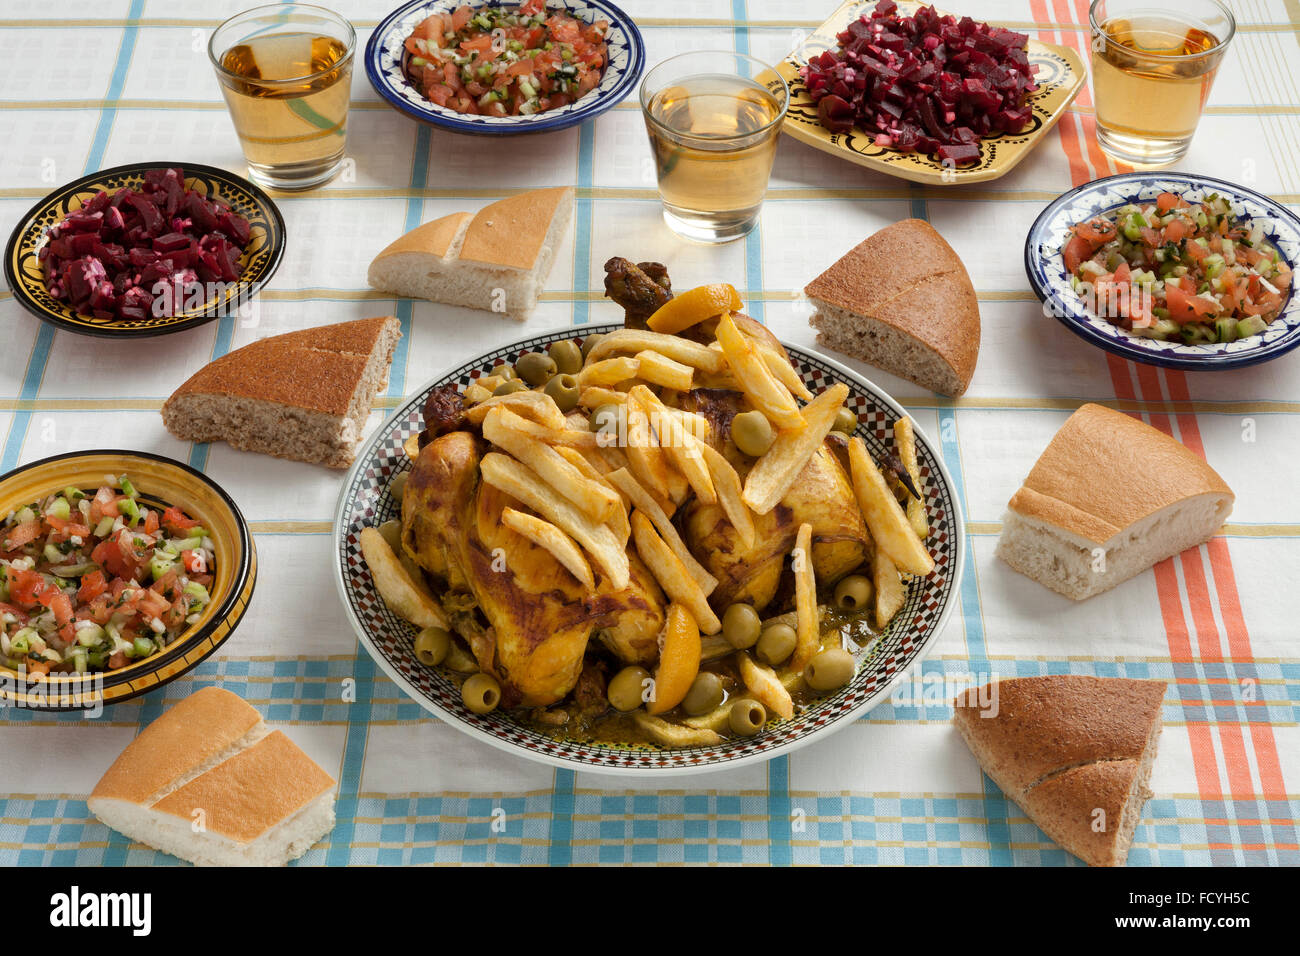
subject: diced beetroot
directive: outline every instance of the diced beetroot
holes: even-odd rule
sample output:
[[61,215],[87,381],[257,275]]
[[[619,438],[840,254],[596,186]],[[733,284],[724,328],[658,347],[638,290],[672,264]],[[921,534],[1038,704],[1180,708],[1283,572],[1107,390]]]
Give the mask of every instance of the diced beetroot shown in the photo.
[[1036,89],[1026,51],[1027,35],[964,18],[957,20],[926,5],[903,17],[893,0],[880,0],[871,14],[861,16],[838,35],[839,50],[814,55],[799,72],[818,108],[819,120],[832,132],[843,133],[856,126],[864,129],[880,145],[906,152],[920,150],[960,164],[979,159],[978,144],[981,136],[1022,130],[1032,119],[1029,97]]
[[122,188],[111,195],[103,190],[47,231],[49,240],[37,253],[51,294],[85,314],[104,319],[142,320],[152,314],[156,303],[152,290],[157,283],[173,287],[172,301],[178,305],[192,299],[195,282],[235,282],[242,271],[241,256],[251,237],[250,223],[225,202],[186,188],[182,169],[150,169],[139,189]]

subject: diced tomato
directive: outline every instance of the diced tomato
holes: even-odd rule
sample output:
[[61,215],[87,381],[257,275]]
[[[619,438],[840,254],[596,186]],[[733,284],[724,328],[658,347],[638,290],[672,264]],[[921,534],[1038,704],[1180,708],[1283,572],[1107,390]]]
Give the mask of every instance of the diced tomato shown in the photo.
[[81,584],[76,598],[79,604],[86,604],[106,591],[107,585],[103,571],[95,570],[81,577]]
[[0,602],[0,614],[8,613],[13,615],[20,621],[24,621],[28,618],[28,614],[21,609],[10,604]]
[[152,535],[156,533],[161,525],[157,511],[153,509],[144,509],[145,518],[144,522],[143,529],[146,534]]
[[71,600],[68,595],[54,588],[49,588],[46,593],[53,592],[49,605],[50,609],[54,614],[56,626],[61,627],[68,625],[73,619],[73,608]]
[[1189,242],[1186,247],[1187,254],[1196,262],[1202,262],[1208,257],[1209,253],[1207,249],[1196,242]]
[[488,34],[484,34],[467,40],[464,40],[459,43],[459,48],[462,54],[468,54],[474,52],[478,52],[480,56],[485,56],[491,52],[492,46],[492,37]]
[[12,551],[20,549],[41,535],[42,527],[41,518],[37,518],[31,521],[16,525],[4,535],[3,545],[5,550]]
[[1162,215],[1174,209],[1189,205],[1188,203],[1176,194],[1168,192],[1162,192],[1157,197],[1156,201],[1157,211]]
[[1081,264],[1092,256],[1095,251],[1093,244],[1081,236],[1076,235],[1066,244],[1063,254],[1065,266],[1071,275],[1076,274]]
[[1181,324],[1186,323],[1203,321],[1205,317],[1216,314],[1219,310],[1219,304],[1206,298],[1187,291],[1172,283],[1165,283],[1166,303],[1172,320]]
[[21,606],[30,608],[36,605],[47,586],[42,576],[34,571],[16,571],[11,567],[8,572],[8,576],[11,600],[15,601]]
[[1177,243],[1190,234],[1191,230],[1189,226],[1181,219],[1175,219],[1165,226],[1163,237],[1164,241]]
[[152,589],[148,589],[143,592],[138,604],[139,611],[147,618],[159,617],[171,605],[171,601]]
[[1099,246],[1115,238],[1117,230],[1115,224],[1105,219],[1099,217],[1077,224],[1074,228],[1076,235],[1092,243],[1094,247]]
[[108,669],[118,669],[126,665],[127,660],[123,652],[117,651],[112,654],[109,658],[107,664]]
[[164,528],[172,535],[179,536],[184,532],[199,525],[198,521],[187,517],[177,506],[169,506],[163,513],[161,521]]

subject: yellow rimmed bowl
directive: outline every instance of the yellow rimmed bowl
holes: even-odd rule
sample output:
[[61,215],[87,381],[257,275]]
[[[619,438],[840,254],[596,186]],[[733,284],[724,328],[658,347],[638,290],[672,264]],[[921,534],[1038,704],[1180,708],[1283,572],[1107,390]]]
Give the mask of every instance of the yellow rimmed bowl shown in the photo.
[[158,688],[192,669],[219,648],[242,620],[251,599],[257,575],[257,560],[253,539],[243,515],[229,495],[207,476],[183,463],[141,451],[96,450],[54,456],[22,466],[0,478],[0,516],[72,485],[92,495],[105,481],[106,475],[128,475],[139,492],[139,499],[153,508],[175,505],[207,529],[214,546],[215,579],[209,591],[212,599],[197,622],[159,652],[114,671],[88,675],[52,673],[40,679],[0,666],[0,700],[7,706],[46,711],[86,710],[130,699]]

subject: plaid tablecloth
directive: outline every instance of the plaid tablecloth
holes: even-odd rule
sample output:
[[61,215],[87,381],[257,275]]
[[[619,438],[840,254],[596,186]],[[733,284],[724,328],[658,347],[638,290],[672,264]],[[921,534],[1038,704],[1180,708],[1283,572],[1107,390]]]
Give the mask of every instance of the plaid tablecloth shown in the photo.
[[[1137,831],[1129,865],[1300,863],[1295,821],[1300,805],[1300,656],[1295,647],[1300,524],[1300,354],[1232,373],[1166,372],[1109,358],[1041,314],[1021,267],[1022,240],[1037,211],[1065,189],[1119,170],[1097,149],[1087,90],[1037,151],[1007,177],[975,188],[919,188],[845,164],[787,139],[781,144],[761,228],[743,241],[712,249],[680,242],[662,225],[642,123],[632,101],[575,130],[500,142],[453,136],[414,124],[379,101],[357,67],[346,173],[318,192],[276,196],[288,224],[288,250],[252,328],[231,319],[152,341],[113,342],[51,332],[0,292],[0,471],[65,450],[134,447],[190,461],[234,495],[253,526],[262,566],[250,614],[219,654],[161,692],[110,708],[99,720],[0,710],[0,864],[175,864],[90,818],[84,796],[119,751],[169,704],[211,683],[240,693],[340,780],[337,828],[302,863],[709,863],[1074,864],[981,774],[950,724],[949,698],[974,679],[1067,672],[1170,680],[1152,798]],[[160,402],[200,365],[262,335],[391,312],[405,332],[375,424],[415,386],[472,355],[536,330],[618,317],[600,291],[601,263],[612,254],[666,262],[678,287],[725,280],[741,288],[752,313],[794,344],[814,342],[796,292],[835,257],[881,226],[910,215],[928,218],[964,258],[980,295],[984,343],[970,393],[952,402],[865,366],[859,369],[897,396],[944,451],[969,521],[968,570],[956,612],[911,684],[844,732],[763,765],[652,784],[553,769],[506,756],[429,717],[377,670],[345,622],[330,576],[329,522],[342,477],[323,469],[174,440],[160,422]],[[203,48],[212,28],[252,0],[111,0],[43,5],[2,0],[0,11],[0,218],[6,232],[38,197],[83,173],[131,161],[203,162],[243,171],[237,141]],[[1070,412],[1087,399],[1135,413],[1205,455],[1239,495],[1224,534],[1106,594],[1075,606],[993,560],[1002,509],[1034,458]],[[576,184],[579,210],[536,313],[525,327],[489,315],[385,298],[366,289],[365,268],[376,250],[413,225],[527,187]],[[1233,180],[1300,206],[1300,1],[1230,0],[1241,25],[1183,168]],[[836,4],[831,0],[619,0],[643,29],[651,64],[684,50],[735,48],[775,63]],[[964,12],[1086,50],[1086,0],[952,0]],[[393,2],[334,2],[357,26],[359,49]],[[355,680],[356,702],[341,699],[345,679]]]

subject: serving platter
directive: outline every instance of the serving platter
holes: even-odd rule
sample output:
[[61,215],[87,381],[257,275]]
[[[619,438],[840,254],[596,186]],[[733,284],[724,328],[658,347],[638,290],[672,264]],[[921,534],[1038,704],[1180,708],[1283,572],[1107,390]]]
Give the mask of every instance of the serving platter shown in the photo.
[[0,515],[70,485],[91,493],[103,483],[105,475],[128,475],[140,491],[140,501],[155,507],[176,505],[200,522],[212,538],[216,559],[210,601],[197,622],[161,651],[104,674],[102,680],[87,681],[84,674],[52,673],[43,680],[27,682],[14,670],[0,666],[0,703],[32,710],[49,711],[83,710],[98,704],[117,703],[153,691],[186,673],[214,653],[230,637],[247,612],[257,579],[257,555],[251,532],[236,503],[211,478],[185,464],[144,451],[98,450],[59,455],[26,464],[0,478]]
[[1228,343],[1189,344],[1141,337],[1089,311],[1082,299],[1071,289],[1070,274],[1064,263],[1064,247],[1071,237],[1070,226],[1129,203],[1154,201],[1160,192],[1173,192],[1194,203],[1215,192],[1230,201],[1235,214],[1263,223],[1266,235],[1293,270],[1300,264],[1300,217],[1270,198],[1239,185],[1197,174],[1136,172],[1103,178],[1064,193],[1041,212],[1027,234],[1024,255],[1025,269],[1034,292],[1052,315],[1078,336],[1111,353],[1146,364],[1185,370],[1223,370],[1266,362],[1300,346],[1300,301],[1290,289],[1279,315],[1260,334]]
[[[246,179],[227,170],[185,161],[159,161],[118,166],[88,175],[57,189],[42,199],[21,218],[11,234],[4,256],[4,275],[16,301],[42,321],[60,329],[84,335],[115,338],[150,337],[192,329],[226,315],[236,314],[271,278],[284,256],[286,227],[278,207],[263,190]],[[181,167],[185,173],[185,185],[210,197],[219,197],[250,222],[250,240],[240,260],[243,270],[237,282],[225,283],[219,296],[168,315],[151,316],[143,320],[104,319],[81,314],[49,293],[39,253],[48,241],[47,230],[92,199],[101,189],[111,194],[123,188],[140,188],[147,170]]]
[[[790,101],[782,132],[801,142],[855,164],[907,180],[932,185],[956,185],[994,180],[1006,174],[1040,143],[1078,93],[1086,79],[1085,65],[1074,49],[1029,38],[1027,51],[1030,64],[1037,67],[1035,78],[1039,88],[1029,99],[1033,109],[1033,120],[1023,132],[1013,134],[999,133],[984,137],[980,145],[980,160],[972,165],[958,167],[946,166],[933,156],[917,152],[907,153],[876,145],[873,135],[857,129],[844,134],[832,133],[819,122],[817,107],[798,72],[812,56],[838,49],[837,36],[852,22],[875,9],[876,0],[847,0],[774,69],[790,88]],[[922,3],[898,0],[900,14],[914,12]],[[766,82],[775,89],[777,78],[768,76]]]
[[[624,775],[657,776],[722,769],[770,759],[840,730],[881,702],[928,651],[956,603],[964,564],[964,526],[953,482],[935,445],[917,428],[917,451],[931,532],[927,544],[935,561],[935,571],[910,583],[906,603],[863,661],[853,681],[787,720],[769,726],[755,737],[727,740],[715,746],[673,749],[644,745],[585,743],[548,736],[508,713],[474,714],[464,706],[458,685],[438,669],[421,665],[412,648],[417,629],[390,611],[375,590],[360,551],[360,532],[397,516],[400,504],[387,492],[393,480],[411,466],[401,447],[407,438],[423,430],[422,408],[432,389],[453,382],[462,388],[501,362],[513,363],[526,351],[544,351],[551,342],[618,329],[620,324],[564,329],[531,337],[483,354],[425,384],[410,396],[364,444],[341,490],[333,528],[335,578],[348,618],[363,645],[379,666],[410,698],[460,731],[518,756],[565,768]],[[851,389],[845,404],[859,415],[858,433],[877,457],[893,447],[892,425],[907,413],[890,396],[869,381],[823,355],[785,345],[800,375],[814,394],[839,381]]]
[[364,62],[367,77],[377,93],[393,107],[417,120],[454,132],[482,135],[509,135],[546,132],[569,128],[613,108],[633,91],[646,64],[643,38],[631,17],[607,0],[548,0],[548,9],[561,8],[583,22],[608,21],[608,60],[598,86],[572,103],[537,114],[500,117],[465,114],[434,104],[410,83],[404,71],[409,54],[403,45],[418,24],[433,13],[449,14],[461,5],[510,7],[518,5],[487,0],[413,0],[388,15],[372,32],[366,46]]

